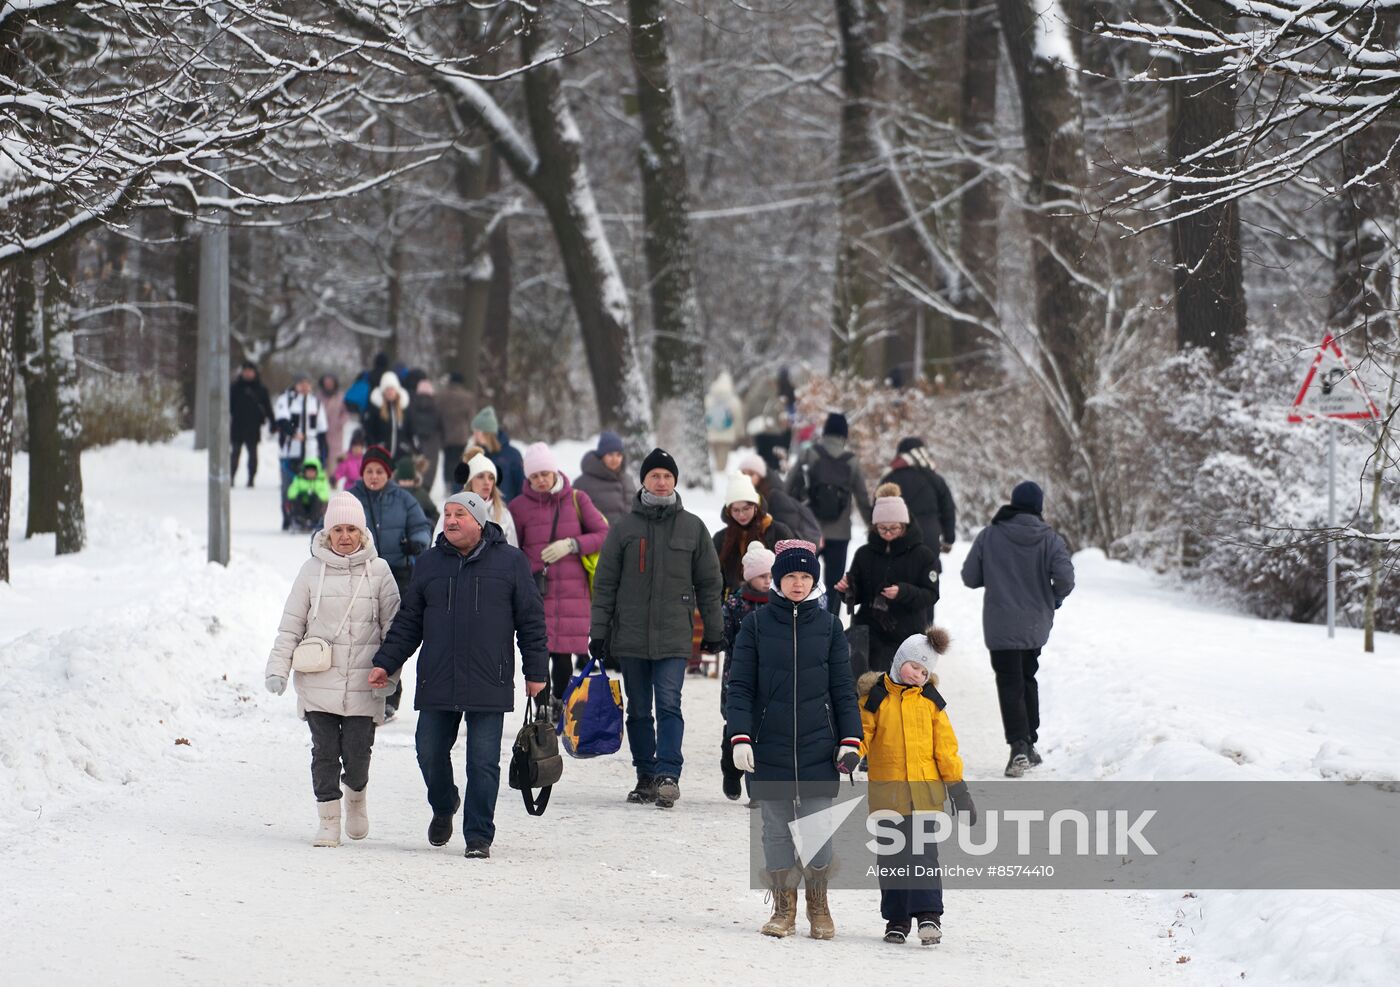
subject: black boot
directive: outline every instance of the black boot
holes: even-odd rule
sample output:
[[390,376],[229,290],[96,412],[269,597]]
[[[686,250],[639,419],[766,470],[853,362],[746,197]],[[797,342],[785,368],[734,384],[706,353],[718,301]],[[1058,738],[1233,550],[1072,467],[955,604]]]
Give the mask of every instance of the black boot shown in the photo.
[[640,776],[633,790],[628,793],[627,802],[631,804],[649,804],[656,801],[656,780],[650,776]]
[[461,804],[458,797],[451,813],[444,815],[433,814],[428,831],[428,839],[432,846],[445,846],[451,838],[453,830],[453,820]]
[[935,945],[941,941],[941,915],[937,913],[922,913],[917,916],[919,937],[922,945]]
[[906,940],[910,929],[911,923],[907,920],[902,922],[890,921],[887,922],[886,929],[884,936],[884,941],[893,944],[903,944]]
[[1030,766],[1028,751],[1031,745],[1025,741],[1016,741],[1011,746],[1011,754],[1004,773],[1007,778],[1020,778]]
[[677,777],[661,776],[656,779],[655,798],[655,803],[658,808],[671,809],[681,796]]
[[1043,758],[1037,751],[1033,743],[1027,744],[1027,754],[1030,766],[1035,767],[1042,764]]

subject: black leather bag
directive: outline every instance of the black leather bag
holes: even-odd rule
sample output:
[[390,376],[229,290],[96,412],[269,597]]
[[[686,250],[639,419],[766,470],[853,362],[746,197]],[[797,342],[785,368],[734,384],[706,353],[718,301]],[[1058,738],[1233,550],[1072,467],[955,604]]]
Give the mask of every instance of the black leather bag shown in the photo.
[[[514,741],[508,772],[508,782],[510,787],[520,790],[527,813],[533,816],[540,816],[545,812],[550,798],[552,787],[562,776],[563,761],[549,705],[528,697],[526,702],[524,722]],[[541,789],[538,795],[532,793],[535,788]]]

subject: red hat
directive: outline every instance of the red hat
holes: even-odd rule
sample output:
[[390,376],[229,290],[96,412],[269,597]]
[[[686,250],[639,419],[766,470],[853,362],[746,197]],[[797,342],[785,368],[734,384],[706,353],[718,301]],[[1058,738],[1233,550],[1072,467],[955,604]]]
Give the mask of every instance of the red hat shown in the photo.
[[362,458],[361,471],[370,464],[377,462],[383,467],[386,473],[392,475],[394,471],[394,465],[389,451],[384,446],[375,444],[367,449]]

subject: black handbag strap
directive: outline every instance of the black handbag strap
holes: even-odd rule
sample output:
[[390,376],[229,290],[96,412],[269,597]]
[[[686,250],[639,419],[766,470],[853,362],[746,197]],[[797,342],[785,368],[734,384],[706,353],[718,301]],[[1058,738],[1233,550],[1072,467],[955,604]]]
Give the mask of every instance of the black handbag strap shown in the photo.
[[[549,802],[553,785],[548,785],[541,788],[538,795],[534,795],[528,784],[523,784],[521,788],[522,799],[525,809],[529,815],[538,817],[543,815]],[[522,725],[522,730],[530,726],[532,721],[538,719],[544,707],[535,697],[528,697],[524,706],[524,715]]]

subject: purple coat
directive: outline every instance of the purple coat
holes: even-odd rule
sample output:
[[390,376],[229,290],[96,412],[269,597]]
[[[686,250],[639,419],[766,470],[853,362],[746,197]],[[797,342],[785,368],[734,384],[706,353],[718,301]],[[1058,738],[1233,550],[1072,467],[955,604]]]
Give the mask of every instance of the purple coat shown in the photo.
[[[527,485],[524,491],[509,502],[508,506],[516,525],[520,549],[525,553],[534,574],[544,569],[541,553],[552,540],[572,538],[578,542],[580,554],[571,554],[549,567],[547,588],[544,598],[548,648],[551,653],[587,654],[591,614],[591,599],[586,574],[579,556],[599,551],[606,537],[608,523],[585,492],[574,491],[567,477],[560,473],[562,487],[558,493],[539,494]],[[558,528],[553,525],[557,510]]]

